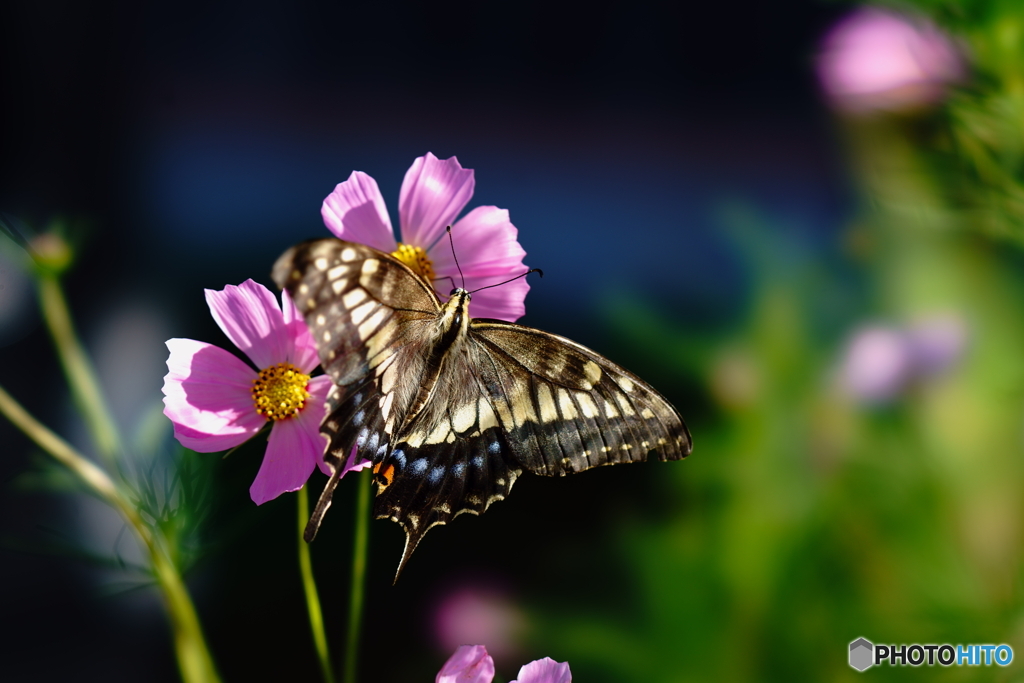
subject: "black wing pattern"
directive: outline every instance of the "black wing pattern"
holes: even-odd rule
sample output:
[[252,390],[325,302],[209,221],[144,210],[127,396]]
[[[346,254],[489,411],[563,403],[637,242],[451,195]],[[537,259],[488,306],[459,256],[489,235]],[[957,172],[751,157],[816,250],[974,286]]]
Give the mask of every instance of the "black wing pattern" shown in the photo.
[[[492,502],[505,498],[523,471],[554,477],[603,465],[645,460],[652,451],[661,460],[683,459],[691,452],[691,437],[677,411],[647,383],[598,354],[563,337],[503,321],[477,319],[457,330],[446,315],[458,308],[457,296],[442,306],[430,288],[399,261],[366,246],[334,240],[320,240],[296,246],[278,260],[273,279],[289,290],[313,331],[324,367],[336,384],[322,430],[331,439],[325,459],[336,468],[354,444],[362,457],[372,460],[378,487],[374,515],[398,522],[408,534],[399,574],[426,531],[460,514],[484,512]],[[336,477],[331,478],[305,534],[310,541],[329,503]],[[464,314],[470,295],[464,293]]]

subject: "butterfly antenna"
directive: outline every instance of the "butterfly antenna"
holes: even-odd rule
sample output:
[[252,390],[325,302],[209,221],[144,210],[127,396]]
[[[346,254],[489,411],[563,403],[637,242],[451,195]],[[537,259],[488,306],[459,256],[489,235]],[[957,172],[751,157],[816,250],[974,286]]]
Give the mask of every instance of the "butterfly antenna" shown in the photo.
[[526,272],[502,282],[490,285],[484,286],[470,292],[470,294],[489,288],[496,287],[503,285],[536,272],[541,277],[543,277],[543,271],[538,268],[527,270]]
[[452,232],[450,224],[446,229],[450,242],[454,260],[460,275],[463,290],[465,288],[465,284],[464,277],[458,262],[456,253],[454,247]]

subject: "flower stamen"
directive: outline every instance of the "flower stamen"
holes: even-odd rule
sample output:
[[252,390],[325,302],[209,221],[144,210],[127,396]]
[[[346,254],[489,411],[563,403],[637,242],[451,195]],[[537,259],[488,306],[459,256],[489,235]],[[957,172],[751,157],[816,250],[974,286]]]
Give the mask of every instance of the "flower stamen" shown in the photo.
[[432,286],[435,275],[431,261],[423,248],[402,243],[398,243],[398,248],[391,255],[406,265],[415,273]]
[[310,396],[307,386],[310,380],[310,376],[301,372],[298,368],[286,361],[262,370],[253,382],[252,397],[256,412],[270,420],[279,421],[295,416],[304,408]]

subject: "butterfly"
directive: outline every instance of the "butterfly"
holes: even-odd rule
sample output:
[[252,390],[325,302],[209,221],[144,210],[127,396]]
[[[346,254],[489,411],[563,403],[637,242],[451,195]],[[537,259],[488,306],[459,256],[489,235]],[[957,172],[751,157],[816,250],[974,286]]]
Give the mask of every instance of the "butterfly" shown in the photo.
[[314,337],[323,369],[333,381],[320,431],[329,439],[324,458],[333,471],[303,535],[307,542],[315,537],[351,450],[372,463],[376,488],[374,516],[399,522],[407,536],[396,579],[428,530],[462,513],[481,514],[493,503],[505,498],[522,472],[556,477],[604,465],[643,461],[652,451],[661,461],[682,459],[692,451],[691,437],[679,413],[647,383],[588,348],[560,336],[505,321],[469,318],[470,292],[457,287],[443,304],[429,284],[393,256],[362,244],[331,239],[303,242],[286,251],[273,266],[272,279],[290,294]]

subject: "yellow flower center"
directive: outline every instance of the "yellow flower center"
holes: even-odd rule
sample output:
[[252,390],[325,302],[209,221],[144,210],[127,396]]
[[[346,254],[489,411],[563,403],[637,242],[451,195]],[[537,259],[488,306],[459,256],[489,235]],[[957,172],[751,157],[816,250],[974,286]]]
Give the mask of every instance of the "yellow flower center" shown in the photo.
[[280,421],[294,416],[303,409],[310,394],[306,389],[311,378],[286,361],[262,370],[253,382],[252,396],[256,412],[270,420]]
[[432,287],[432,283],[435,278],[435,274],[431,262],[424,249],[406,244],[398,243],[398,247],[391,255],[409,267],[415,273],[423,279]]

